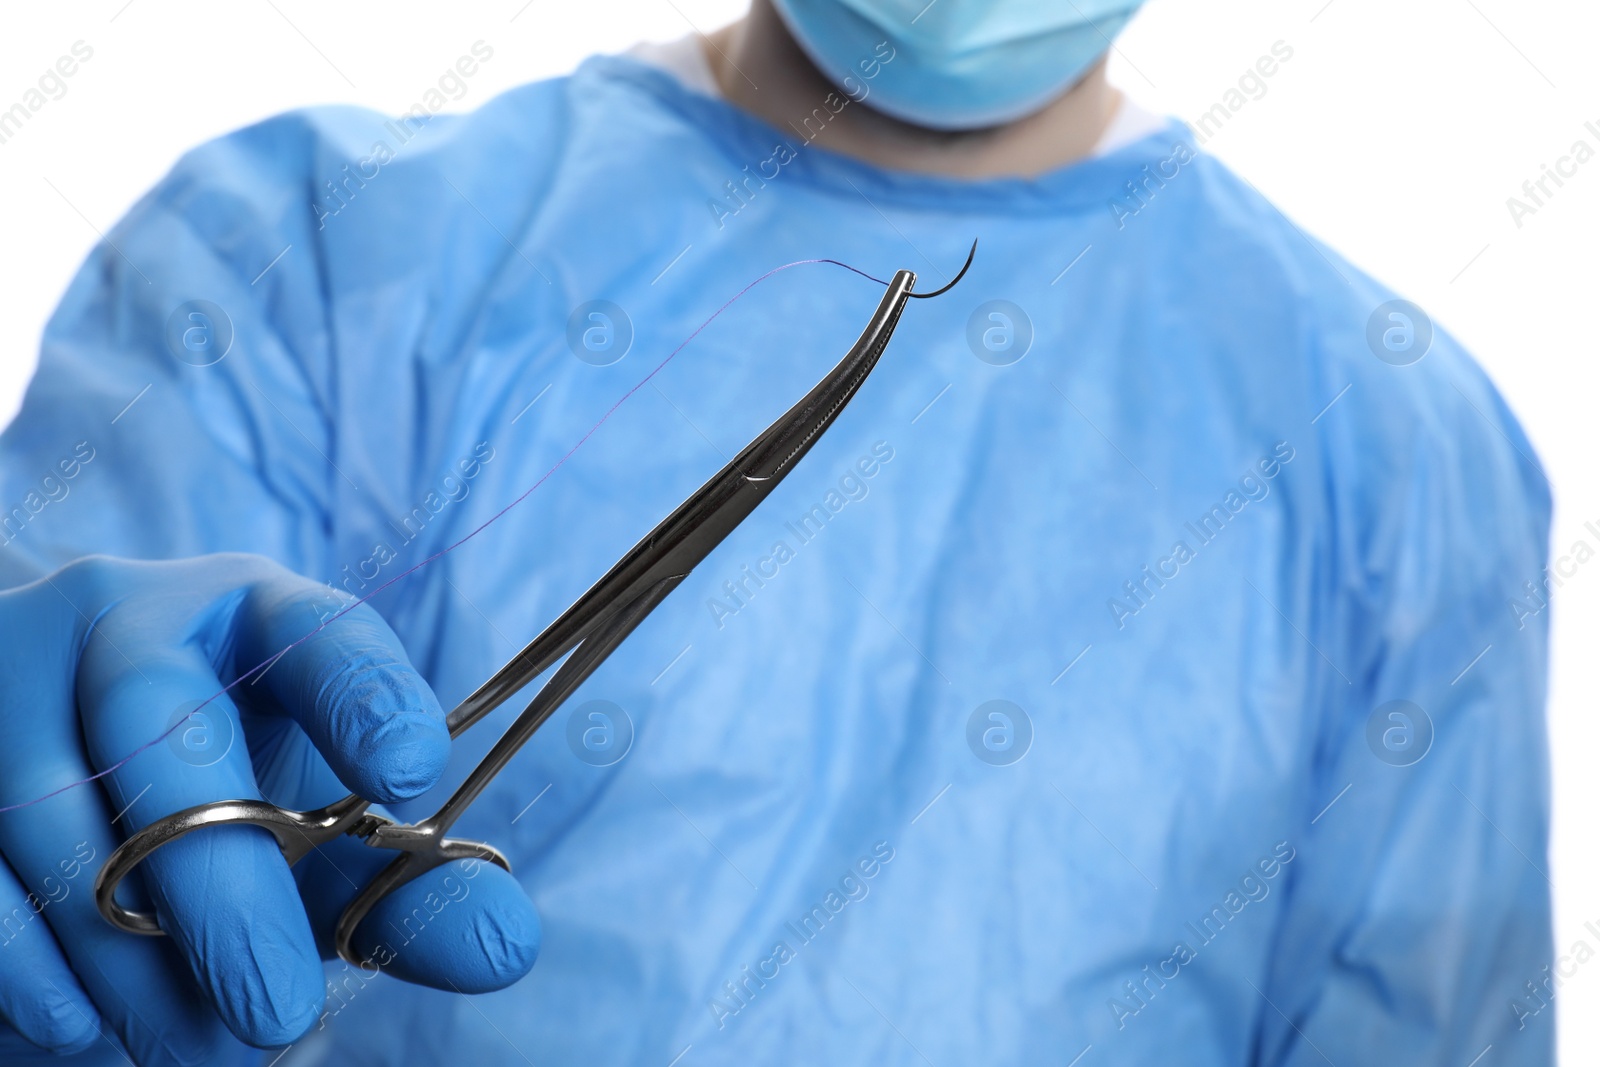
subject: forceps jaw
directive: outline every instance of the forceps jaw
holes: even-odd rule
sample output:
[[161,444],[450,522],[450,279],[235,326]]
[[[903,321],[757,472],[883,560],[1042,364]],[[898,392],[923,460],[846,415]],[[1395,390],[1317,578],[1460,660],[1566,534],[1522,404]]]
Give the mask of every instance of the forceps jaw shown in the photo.
[[447,720],[453,738],[473,725],[601,627],[618,606],[641,599],[663,582],[679,582],[754,509],[832,423],[878,362],[916,285],[916,274],[902,269],[893,276],[873,315],[853,347],[810,392],[752,440],[740,453],[653,529],[554,622],[499,671],[452,711]]
[[742,470],[746,481],[756,484],[775,480],[804,455],[855,395],[883,354],[916,283],[916,274],[902,269],[893,276],[873,316],[848,354],[806,395],[740,453],[728,466]]

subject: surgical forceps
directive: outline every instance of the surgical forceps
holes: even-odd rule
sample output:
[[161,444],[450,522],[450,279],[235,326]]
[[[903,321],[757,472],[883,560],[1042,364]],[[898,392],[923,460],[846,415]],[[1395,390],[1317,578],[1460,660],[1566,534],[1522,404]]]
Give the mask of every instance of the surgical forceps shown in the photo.
[[156,820],[126,839],[97,874],[94,888],[99,911],[114,926],[136,934],[162,935],[154,914],[128,910],[115,897],[118,884],[157,848],[206,826],[250,824],[271,831],[291,866],[322,844],[347,834],[370,846],[399,852],[344,909],[336,925],[334,943],[341,959],[359,966],[351,941],[361,920],[390,892],[448,861],[472,858],[487,860],[509,870],[509,861],[490,845],[444,837],[450,827],[535,732],[653,610],[760,504],[836,419],[877,364],[909,299],[938,296],[958,283],[971,265],[977,242],[954,281],[933,293],[912,293],[917,276],[907,269],[896,272],[870,321],[848,354],[810,391],[656,527],[543,632],[448,714],[447,727],[453,740],[567,655],[571,654],[435,815],[407,825],[369,811],[370,802],[354,794],[312,811],[288,810],[263,800],[234,800],[201,804]]

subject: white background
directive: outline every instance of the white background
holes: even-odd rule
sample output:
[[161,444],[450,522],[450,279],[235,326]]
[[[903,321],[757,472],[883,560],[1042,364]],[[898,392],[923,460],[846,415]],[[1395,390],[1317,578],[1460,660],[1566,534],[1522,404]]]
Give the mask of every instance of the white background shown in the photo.
[[[1600,483],[1591,468],[1600,436],[1594,409],[1597,306],[1600,302],[1600,158],[1588,163],[1518,228],[1505,202],[1581,138],[1600,151],[1600,14],[1593,4],[1485,0],[1215,0],[1205,3],[1153,0],[1119,41],[1112,79],[1148,106],[1194,121],[1281,39],[1295,54],[1208,145],[1301,225],[1416,302],[1476,352],[1524,423],[1555,487],[1557,555],[1583,537],[1599,549]],[[13,5],[0,36],[0,110],[11,105],[79,39],[94,55],[0,152],[0,420],[10,420],[32,371],[41,327],[72,273],[95,241],[189,146],[261,117],[308,103],[353,102],[394,113],[405,109],[480,37],[496,50],[456,108],[470,108],[517,83],[567,71],[585,55],[714,28],[739,16],[744,0],[489,0],[479,3],[376,2],[104,0],[90,3]],[[1582,938],[1600,950],[1584,922],[1600,923],[1600,879],[1592,817],[1600,807],[1594,703],[1600,684],[1600,562],[1590,562],[1564,583],[1556,598],[1551,723],[1556,810],[1553,857],[1533,857],[1556,883],[1558,952]],[[1557,996],[1563,1062],[1600,1060],[1600,962],[1579,967]],[[1528,1025],[1551,1025],[1548,1011]]]

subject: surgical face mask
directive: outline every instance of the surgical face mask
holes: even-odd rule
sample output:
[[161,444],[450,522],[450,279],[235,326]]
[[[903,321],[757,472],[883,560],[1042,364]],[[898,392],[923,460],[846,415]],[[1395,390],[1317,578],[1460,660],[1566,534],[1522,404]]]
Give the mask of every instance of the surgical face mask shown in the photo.
[[870,106],[910,123],[941,130],[970,129],[1003,124],[1036,111],[1074,84],[1103,53],[1143,1],[1139,0],[771,0],[792,34],[813,62],[835,85],[864,87]]

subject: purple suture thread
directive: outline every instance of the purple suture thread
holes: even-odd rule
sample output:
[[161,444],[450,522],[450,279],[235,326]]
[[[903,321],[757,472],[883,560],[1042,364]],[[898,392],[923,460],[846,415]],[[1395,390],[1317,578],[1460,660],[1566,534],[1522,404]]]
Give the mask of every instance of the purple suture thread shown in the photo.
[[652,380],[668,363],[726,310],[757,285],[780,272],[802,265],[825,264],[840,266],[885,287],[890,283],[836,259],[818,258],[786,263],[766,272],[747,285],[717,309],[645,376],[625,393],[529,488],[464,536],[396,575],[328,618],[307,634],[243,673],[232,683],[212,694],[166,730],[98,773],[69,783],[31,800],[0,807],[0,814],[28,807],[116,772],[142,753],[165,740],[208,704],[254,676],[261,675],[286,654],[313,637],[326,627],[396,583],[463,545],[517,506],[556,473],[628,399]]

